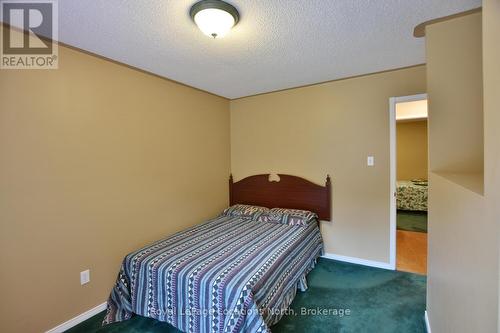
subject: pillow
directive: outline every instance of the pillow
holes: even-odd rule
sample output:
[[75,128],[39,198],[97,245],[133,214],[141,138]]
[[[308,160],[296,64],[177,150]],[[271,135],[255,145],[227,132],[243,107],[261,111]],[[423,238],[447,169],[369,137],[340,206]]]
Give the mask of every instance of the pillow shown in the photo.
[[424,186],[428,186],[428,181],[424,179],[412,179],[411,182],[416,185]]
[[258,206],[249,205],[241,204],[236,204],[225,209],[222,214],[224,216],[230,216],[235,217],[237,216],[249,218],[256,220],[261,215],[270,211],[269,208]]
[[274,208],[270,210],[270,211],[259,216],[257,220],[261,222],[265,222],[278,223],[285,224],[293,226],[306,226],[317,221],[318,217],[316,213],[304,210],[293,209],[279,208]]

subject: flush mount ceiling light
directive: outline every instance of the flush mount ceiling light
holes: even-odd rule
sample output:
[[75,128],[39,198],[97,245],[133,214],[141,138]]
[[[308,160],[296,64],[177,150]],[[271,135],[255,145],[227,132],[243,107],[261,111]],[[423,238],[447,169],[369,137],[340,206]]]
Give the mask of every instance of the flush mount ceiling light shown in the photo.
[[190,16],[202,32],[206,35],[214,38],[218,38],[222,37],[229,32],[232,27],[238,23],[239,19],[239,14],[236,8],[230,4],[220,0],[202,0],[193,5],[190,10]]

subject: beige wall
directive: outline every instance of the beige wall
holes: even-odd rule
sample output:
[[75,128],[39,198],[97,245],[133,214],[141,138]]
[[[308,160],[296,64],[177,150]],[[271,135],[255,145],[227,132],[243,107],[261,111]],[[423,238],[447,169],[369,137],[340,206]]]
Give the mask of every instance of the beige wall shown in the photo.
[[[281,173],[299,175],[321,184],[325,181],[326,174],[331,174],[333,185],[333,222],[322,222],[322,230],[327,252],[335,254],[383,262],[389,262],[389,97],[425,93],[425,66],[412,68],[332,82],[240,99],[231,101],[231,169],[236,180],[257,173]],[[375,155],[375,167],[366,167],[367,155]]]
[[[109,294],[124,255],[141,246],[219,213],[228,202],[227,179],[230,167],[229,106],[227,100],[62,47],[60,51],[60,68],[56,70],[0,71],[0,257],[1,273],[0,294],[1,332],[39,332],[53,327],[105,301]],[[79,273],[87,268],[91,269],[91,283],[80,287]]]
[[479,19],[481,14],[477,13],[438,24],[433,24],[427,27],[426,41],[427,65],[427,84],[429,93],[428,106],[434,110],[432,116],[429,112],[429,127],[430,153],[433,157],[430,161],[430,170],[439,173],[483,173],[483,131],[482,98],[481,24],[471,22]]
[[426,179],[428,178],[428,172],[427,167],[428,163],[427,134],[427,120],[421,121],[398,121],[396,126],[397,150],[397,180],[409,180],[417,178]]
[[[427,308],[432,332],[493,332],[497,331],[498,306],[498,230],[496,218],[485,216],[493,204],[487,192],[483,193],[483,176],[482,172],[483,158],[483,110],[481,32],[481,12],[430,25],[426,30],[429,109],[430,178],[429,197],[428,274]],[[485,103],[485,129],[491,129],[490,134],[485,137],[485,156],[498,157],[498,141],[492,141],[499,127],[498,116],[493,116],[497,121],[488,126],[488,105],[498,113],[498,106],[493,100],[498,93],[492,86],[484,90],[490,94],[492,104]],[[492,164],[487,159],[484,170],[490,170]],[[497,74],[485,87],[499,78]],[[493,34],[498,38],[498,30]],[[488,189],[489,176],[486,181]]]
[[[484,95],[484,107],[485,163],[485,193],[487,209],[487,216],[488,230],[491,230],[491,234],[496,237],[495,241],[498,249],[500,232],[499,228],[500,224],[500,143],[500,61],[500,2],[497,0],[483,0],[483,51]],[[498,276],[498,268],[500,265],[496,257],[497,269],[496,279],[499,284],[500,280]],[[497,302],[497,309],[500,309]],[[500,290],[497,284],[497,290]]]
[[497,267],[498,249],[494,241],[496,229],[490,229],[484,215],[486,207],[484,197],[440,175],[431,172],[429,182],[428,270],[427,281],[427,309],[432,332],[447,333],[496,332],[498,291]]

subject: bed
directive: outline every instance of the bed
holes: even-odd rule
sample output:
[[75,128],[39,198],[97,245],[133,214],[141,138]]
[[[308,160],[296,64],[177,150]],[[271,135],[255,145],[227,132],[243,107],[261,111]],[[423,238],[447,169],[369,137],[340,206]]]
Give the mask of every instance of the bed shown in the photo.
[[427,211],[428,191],[427,181],[423,180],[406,180],[402,181],[397,181],[397,210],[420,211]]
[[[135,314],[166,322],[185,332],[269,332],[271,326],[278,322],[293,300],[298,289],[303,291],[307,289],[306,275],[313,269],[317,259],[323,252],[323,244],[317,221],[301,225],[268,222],[266,218],[272,215],[266,213],[252,217],[241,215],[221,215],[198,225],[128,254],[124,259],[109,298],[107,312],[103,325],[128,319]],[[298,177],[279,174],[280,182],[271,182],[268,175],[255,175],[234,183],[230,177],[230,205],[245,204],[256,206],[300,209],[313,212],[321,219],[330,220],[330,178],[323,187]]]

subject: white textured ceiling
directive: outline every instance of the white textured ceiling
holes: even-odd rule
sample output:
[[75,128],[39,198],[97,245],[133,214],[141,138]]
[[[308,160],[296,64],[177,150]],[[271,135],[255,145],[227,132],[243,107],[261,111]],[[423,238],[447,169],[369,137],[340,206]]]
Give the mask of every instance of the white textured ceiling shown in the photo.
[[225,0],[235,6],[241,14],[241,20],[225,38],[213,40],[202,34],[189,18],[189,7],[197,0],[96,0],[92,1],[72,0],[60,0],[59,5],[59,39],[63,42],[224,97],[234,98],[330,80],[424,63],[425,59],[424,39],[413,38],[413,27],[425,21],[482,6],[480,0]]

